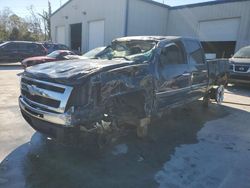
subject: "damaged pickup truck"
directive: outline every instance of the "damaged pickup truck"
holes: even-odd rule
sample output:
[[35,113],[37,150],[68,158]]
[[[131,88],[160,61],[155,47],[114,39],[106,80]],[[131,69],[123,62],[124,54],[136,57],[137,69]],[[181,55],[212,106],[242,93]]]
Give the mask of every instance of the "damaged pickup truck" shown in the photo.
[[207,105],[210,99],[214,99],[219,103],[223,101],[225,78],[226,70],[216,71],[216,64],[208,64],[205,59],[203,50],[199,41],[191,38],[175,37],[143,36],[145,37],[125,37],[114,40],[110,46],[100,56],[93,59],[67,61],[47,63],[28,68],[23,74],[21,78],[21,94],[19,101],[21,112],[24,118],[33,128],[50,137],[60,140],[64,140],[70,137],[82,137],[91,133],[98,135],[104,135],[118,130],[122,130],[125,123],[134,124],[136,128],[138,137],[143,137],[147,135],[150,120],[153,116],[163,112],[170,108],[188,103],[203,97],[204,104]]

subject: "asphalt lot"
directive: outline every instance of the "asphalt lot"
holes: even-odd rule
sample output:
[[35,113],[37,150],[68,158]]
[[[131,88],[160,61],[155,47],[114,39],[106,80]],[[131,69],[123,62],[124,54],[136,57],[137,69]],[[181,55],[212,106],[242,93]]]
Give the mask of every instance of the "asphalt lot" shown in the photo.
[[250,187],[250,92],[250,88],[230,86],[227,91],[223,105],[210,104],[209,109],[205,110],[201,107],[201,103],[198,101],[180,109],[176,109],[163,118],[154,122],[148,138],[144,140],[137,139],[133,131],[121,138],[115,143],[104,150],[81,150],[63,146],[46,139],[31,129],[23,119],[20,114],[17,101],[19,93],[19,80],[17,74],[23,71],[17,66],[1,66],[0,72],[0,188],[20,188],[27,187],[36,188],[75,187],[94,188],[105,187],[109,188],[130,187],[167,187],[171,188],[194,187],[200,188],[207,187],[233,188],[237,187],[244,188]]

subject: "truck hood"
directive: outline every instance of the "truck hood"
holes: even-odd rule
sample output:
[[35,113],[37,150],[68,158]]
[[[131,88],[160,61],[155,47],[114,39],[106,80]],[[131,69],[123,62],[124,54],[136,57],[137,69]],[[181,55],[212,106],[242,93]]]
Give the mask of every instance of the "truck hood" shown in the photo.
[[134,62],[130,61],[127,61],[119,59],[115,60],[95,60],[91,59],[81,60],[77,59],[79,60],[74,60],[55,62],[46,63],[37,65],[26,69],[26,70],[23,74],[29,77],[35,78],[36,79],[49,80],[53,82],[64,83],[71,85],[79,81],[83,78],[87,77],[89,75],[103,71],[110,70],[116,68],[122,67],[130,64]]

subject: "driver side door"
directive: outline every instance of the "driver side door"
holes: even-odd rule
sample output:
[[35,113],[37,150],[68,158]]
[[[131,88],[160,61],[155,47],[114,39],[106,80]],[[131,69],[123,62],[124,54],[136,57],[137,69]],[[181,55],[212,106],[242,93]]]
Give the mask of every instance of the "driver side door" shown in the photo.
[[157,68],[156,67],[158,77],[156,83],[156,90],[157,105],[159,109],[164,109],[170,106],[174,105],[178,105],[179,103],[183,103],[189,94],[191,90],[191,73],[189,70],[189,68],[183,45],[181,42],[172,42],[163,47],[160,52],[158,60],[156,64]]

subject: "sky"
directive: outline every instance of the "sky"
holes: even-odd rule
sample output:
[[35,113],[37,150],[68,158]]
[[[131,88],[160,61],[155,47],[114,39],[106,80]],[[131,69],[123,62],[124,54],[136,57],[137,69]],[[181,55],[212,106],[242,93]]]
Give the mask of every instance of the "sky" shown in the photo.
[[[0,10],[4,8],[5,7],[10,7],[12,11],[16,13],[18,16],[23,17],[27,16],[28,13],[27,8],[28,7],[32,4],[37,12],[42,12],[43,10],[47,10],[47,0],[0,0]],[[173,6],[188,4],[203,2],[208,1],[210,0],[155,0],[155,1],[163,3],[163,2],[168,5]],[[66,0],[50,0],[52,7],[52,12],[53,12],[59,8],[60,6],[61,5],[68,1]]]

